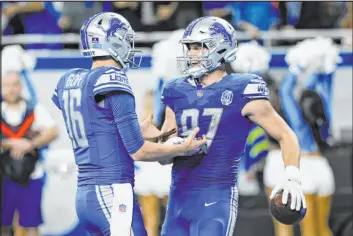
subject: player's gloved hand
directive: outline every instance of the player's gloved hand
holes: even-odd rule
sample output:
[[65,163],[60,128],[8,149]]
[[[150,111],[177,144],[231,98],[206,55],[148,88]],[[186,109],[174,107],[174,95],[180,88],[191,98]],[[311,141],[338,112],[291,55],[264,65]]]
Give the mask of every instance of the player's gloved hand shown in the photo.
[[287,166],[285,169],[286,178],[283,183],[277,184],[273,190],[270,196],[271,200],[275,195],[283,190],[282,202],[283,204],[287,204],[288,200],[288,196],[290,193],[291,199],[291,203],[290,208],[293,210],[300,211],[301,207],[306,208],[306,202],[305,197],[301,188],[301,184],[300,179],[299,170],[297,167],[293,166]]
[[184,139],[184,143],[182,144],[184,149],[183,157],[184,156],[189,156],[201,153],[201,152],[206,144],[206,137],[204,134],[201,139],[196,139],[195,137],[197,133],[198,133],[200,129],[199,128],[195,128],[188,137]]

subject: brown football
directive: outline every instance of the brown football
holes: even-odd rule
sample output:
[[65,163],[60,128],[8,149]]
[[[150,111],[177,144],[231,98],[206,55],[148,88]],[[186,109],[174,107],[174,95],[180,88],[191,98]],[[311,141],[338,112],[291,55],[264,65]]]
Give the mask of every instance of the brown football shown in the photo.
[[289,195],[287,204],[285,206],[282,202],[282,199],[283,191],[281,192],[276,194],[272,200],[271,198],[270,205],[270,209],[271,213],[276,220],[283,224],[289,225],[293,225],[298,223],[305,217],[306,213],[306,208],[301,207],[300,211],[292,210],[290,208],[291,201],[291,197],[289,193]]

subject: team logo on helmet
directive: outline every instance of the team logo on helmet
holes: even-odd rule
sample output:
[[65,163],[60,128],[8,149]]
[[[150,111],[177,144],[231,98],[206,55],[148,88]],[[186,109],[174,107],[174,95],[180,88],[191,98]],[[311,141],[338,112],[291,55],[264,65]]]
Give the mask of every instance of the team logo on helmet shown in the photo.
[[128,29],[127,30],[127,25],[119,19],[117,18],[112,18],[109,22],[109,28],[107,30],[103,29],[100,25],[99,27],[105,32],[106,36],[106,41],[108,42],[111,37],[116,33],[119,31],[125,31],[125,33]]
[[183,37],[184,38],[191,35],[192,31],[198,22],[199,22],[203,19],[207,17],[201,17],[197,19],[196,19],[190,23],[187,27],[184,32]]
[[209,29],[211,33],[212,36],[221,35],[222,35],[225,41],[232,45],[232,37],[224,27],[223,25],[218,22],[216,22],[212,24]]

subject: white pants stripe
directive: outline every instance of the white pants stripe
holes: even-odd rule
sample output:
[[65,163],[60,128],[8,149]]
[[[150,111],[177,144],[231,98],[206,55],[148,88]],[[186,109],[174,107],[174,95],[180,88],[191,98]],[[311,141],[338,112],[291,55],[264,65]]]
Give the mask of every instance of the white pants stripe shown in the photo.
[[230,209],[228,224],[227,229],[226,236],[232,236],[233,234],[234,229],[237,216],[237,205],[238,191],[236,187],[234,185],[231,190],[231,195],[230,204],[229,211]]
[[131,184],[114,184],[112,185],[106,185],[96,186],[96,194],[101,208],[106,218],[110,225],[110,236],[133,236],[132,227],[133,205],[133,190]]

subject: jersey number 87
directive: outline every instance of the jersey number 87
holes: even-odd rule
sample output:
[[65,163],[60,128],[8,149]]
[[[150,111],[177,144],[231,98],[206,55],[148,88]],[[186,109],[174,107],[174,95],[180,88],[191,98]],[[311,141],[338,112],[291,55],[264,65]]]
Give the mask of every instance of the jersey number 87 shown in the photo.
[[[215,136],[222,116],[223,110],[223,108],[204,108],[202,115],[203,116],[212,116],[206,136],[207,142],[206,140],[207,148],[208,149],[209,149]],[[194,128],[198,127],[199,113],[200,113],[198,109],[187,109],[183,111],[181,116],[182,132],[181,136],[184,137],[188,136],[192,131]],[[190,129],[187,125],[187,119],[191,117],[191,126]]]

